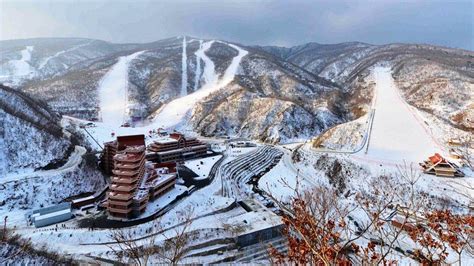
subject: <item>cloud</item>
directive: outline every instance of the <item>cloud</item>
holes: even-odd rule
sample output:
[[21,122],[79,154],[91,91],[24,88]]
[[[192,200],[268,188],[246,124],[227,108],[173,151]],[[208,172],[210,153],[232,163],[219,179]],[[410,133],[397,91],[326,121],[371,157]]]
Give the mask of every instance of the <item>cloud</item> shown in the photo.
[[343,0],[327,1],[251,1],[247,0],[215,1],[199,1],[187,0],[165,1],[138,0],[102,1],[97,0],[79,1],[1,1],[0,14],[1,18],[0,39],[54,36],[61,37],[85,37],[102,39],[115,42],[147,42],[183,34],[206,38],[216,38],[248,44],[269,44],[290,46],[307,42],[334,43],[348,41],[360,41],[377,44],[396,42],[418,42],[473,49],[473,3],[469,1],[347,1]]

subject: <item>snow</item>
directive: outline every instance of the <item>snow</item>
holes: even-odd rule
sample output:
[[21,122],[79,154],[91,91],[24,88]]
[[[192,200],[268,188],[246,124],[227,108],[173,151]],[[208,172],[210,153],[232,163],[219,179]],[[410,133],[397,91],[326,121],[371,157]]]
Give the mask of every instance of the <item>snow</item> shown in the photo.
[[291,157],[291,153],[285,149],[279,149],[285,153],[282,158],[275,167],[274,167],[259,179],[259,188],[270,194],[275,198],[283,202],[289,202],[292,197],[296,196],[295,191],[297,188],[297,180],[298,182],[298,189],[304,190],[312,186],[316,186],[314,180],[301,169],[301,165],[297,167],[293,164]]
[[[48,63],[51,59],[55,58],[63,54],[76,50],[80,48],[88,45],[92,43],[94,41],[88,41],[88,42],[77,45],[65,50],[60,51],[51,56],[44,58],[40,64],[38,68],[40,70],[44,68]],[[68,68],[67,64],[63,66],[66,68]]]
[[98,89],[99,93],[100,107],[100,113],[103,123],[109,125],[118,127],[124,123],[127,117],[126,110],[127,105],[128,77],[128,71],[130,63],[145,51],[140,51],[127,56],[120,57],[118,61],[106,74],[99,83],[100,84]]
[[182,78],[181,91],[181,95],[182,97],[186,95],[187,93],[187,62],[186,43],[186,38],[187,37],[183,36],[182,53]]
[[[423,126],[421,120],[417,117],[415,112],[407,105],[401,97],[392,77],[390,68],[384,67],[376,67],[373,72],[376,80],[376,91],[375,114],[373,124],[373,128],[367,145],[369,145],[367,154],[362,156],[363,158],[394,163],[402,163],[404,160],[409,163],[417,163],[425,159],[429,156],[436,152],[441,152],[439,148],[432,137]],[[363,154],[362,150],[359,155]]]
[[196,53],[201,50],[202,50],[203,41],[201,40],[199,40],[199,49],[195,52],[196,60],[195,80],[194,87],[194,91],[196,91],[198,89],[200,80],[201,80],[201,62],[202,58],[201,58],[199,53]]
[[71,155],[66,163],[62,166],[56,169],[48,170],[36,171],[32,171],[32,169],[23,170],[23,172],[18,174],[19,173],[11,173],[0,179],[1,183],[0,184],[5,184],[5,183],[23,179],[30,177],[40,177],[53,176],[72,171],[82,162],[82,156],[86,153],[86,149],[81,146],[75,146],[75,150]]
[[49,213],[42,215],[40,214],[35,216],[35,221],[39,221],[53,217],[69,213],[72,211],[69,209],[63,209],[65,210],[61,210],[54,212]]
[[196,56],[203,60],[205,64],[204,69],[203,76],[205,83],[200,89],[186,96],[174,100],[164,106],[154,120],[154,124],[160,127],[167,128],[176,127],[186,122],[185,120],[190,117],[191,111],[195,104],[212,93],[216,92],[230,83],[234,78],[239,66],[241,60],[248,52],[232,44],[227,44],[238,51],[238,55],[234,57],[231,63],[225,72],[221,80],[218,79],[218,76],[215,71],[215,66],[212,61],[205,53],[212,45],[215,41],[211,41],[203,43],[202,48],[195,52]]
[[[26,46],[24,50],[20,50],[21,58],[17,60],[11,60],[7,62],[6,67],[12,69],[6,71],[8,73],[3,73],[5,70],[2,69],[2,80],[6,78],[13,84],[18,84],[21,79],[30,77],[35,75],[35,70],[30,64],[31,58],[31,54],[34,50],[34,46]],[[4,68],[4,66],[1,67]]]
[[222,156],[223,155],[217,155],[219,156],[214,156],[210,157],[191,160],[185,162],[184,165],[195,173],[199,175],[199,178],[207,178],[209,175],[210,171],[213,166]]
[[183,186],[178,185],[174,185],[176,186],[172,189],[166,192],[158,198],[154,200],[149,201],[146,207],[144,212],[138,217],[133,219],[128,219],[126,220],[131,220],[142,219],[150,216],[161,210],[171,203],[173,201],[179,196],[182,195],[187,192],[187,188]]

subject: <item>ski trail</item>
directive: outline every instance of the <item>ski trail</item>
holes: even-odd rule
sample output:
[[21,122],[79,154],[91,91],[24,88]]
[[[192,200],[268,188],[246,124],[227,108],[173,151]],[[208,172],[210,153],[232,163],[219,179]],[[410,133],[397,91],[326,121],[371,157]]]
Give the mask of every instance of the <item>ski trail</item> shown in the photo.
[[90,42],[83,43],[70,48],[65,50],[60,51],[53,55],[48,57],[44,58],[40,64],[38,69],[40,70],[44,68],[51,59],[59,56],[62,54],[70,52],[76,50],[80,48],[88,45],[92,43],[94,41],[88,41]]
[[13,77],[23,77],[30,76],[34,74],[34,70],[29,63],[31,59],[31,54],[34,49],[34,46],[26,46],[26,48],[20,52],[22,57],[18,60],[10,60],[9,63],[14,68],[14,72],[12,74]]
[[120,127],[126,119],[126,114],[128,83],[128,73],[130,62],[143,53],[145,51],[141,51],[130,55],[120,57],[118,61],[104,76],[100,82],[98,90],[99,91],[100,111],[102,122],[113,127]]
[[204,53],[208,50],[209,50],[212,45],[215,41],[210,41],[203,44],[201,48],[194,53],[204,62],[204,69],[202,74],[204,79],[204,83],[205,83],[202,87],[215,85],[217,83],[218,77],[216,73],[215,72],[215,67],[214,62]]
[[[198,57],[197,51],[195,52],[196,58],[196,66],[195,75],[194,90],[192,91],[197,91],[201,77],[201,62],[202,58],[199,56]],[[199,47],[198,51],[202,49],[203,40],[199,40]]]
[[190,117],[192,109],[196,103],[213,93],[228,85],[234,78],[243,57],[249,53],[236,45],[226,44],[238,51],[238,55],[233,58],[231,63],[224,73],[223,77],[220,81],[215,71],[215,66],[213,62],[205,53],[212,45],[215,41],[210,41],[202,44],[202,48],[194,53],[205,62],[203,76],[205,83],[200,89],[186,96],[174,100],[165,105],[157,115],[154,121],[155,126],[166,128],[175,127],[184,123]]
[[187,37],[183,36],[182,53],[182,74],[181,93],[181,97],[186,96],[187,94],[187,62],[186,43],[186,38]]
[[376,82],[377,98],[375,104],[375,113],[369,148],[367,155],[363,158],[401,163],[404,159],[409,163],[416,163],[421,161],[436,152],[440,152],[436,144],[418,121],[417,121],[410,108],[404,101],[399,94],[398,89],[392,78],[390,68],[375,67],[374,72]]

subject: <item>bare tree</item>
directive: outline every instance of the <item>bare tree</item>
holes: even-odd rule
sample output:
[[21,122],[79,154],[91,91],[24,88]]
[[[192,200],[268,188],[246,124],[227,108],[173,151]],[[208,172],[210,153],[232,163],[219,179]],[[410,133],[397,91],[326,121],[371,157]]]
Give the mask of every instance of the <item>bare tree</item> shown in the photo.
[[189,231],[193,221],[194,212],[194,208],[192,206],[188,206],[184,211],[178,213],[178,224],[171,229],[163,231],[162,234],[165,238],[165,239],[161,245],[155,248],[155,253],[153,253],[168,264],[175,265],[179,263],[184,257],[188,251],[190,242],[194,235]]
[[355,199],[339,197],[332,188],[319,187],[303,192],[296,191],[290,206],[277,202],[280,208],[284,210],[285,214],[282,218],[285,226],[283,232],[284,236],[288,239],[288,252],[280,252],[270,247],[271,260],[276,263],[287,263],[319,265],[334,265],[355,263],[374,265],[396,263],[389,259],[389,255],[396,251],[400,251],[398,242],[403,238],[410,238],[421,247],[413,252],[412,257],[422,263],[444,263],[449,249],[457,253],[460,261],[462,252],[472,243],[473,229],[473,215],[449,215],[444,211],[430,209],[428,196],[416,190],[416,184],[420,178],[418,172],[410,165],[405,164],[399,167],[399,172],[397,176],[381,176],[370,183],[367,190],[357,194]]
[[469,137],[462,139],[460,147],[456,150],[460,153],[461,158],[470,169],[474,169],[474,156],[472,150],[473,137],[469,135]]
[[109,236],[115,243],[108,245],[115,257],[122,262],[130,263],[130,259],[134,265],[147,265],[149,259],[151,255],[155,253],[155,244],[156,234],[152,234],[148,237],[139,241],[136,237],[133,230],[129,228],[124,228],[122,229],[113,229]]

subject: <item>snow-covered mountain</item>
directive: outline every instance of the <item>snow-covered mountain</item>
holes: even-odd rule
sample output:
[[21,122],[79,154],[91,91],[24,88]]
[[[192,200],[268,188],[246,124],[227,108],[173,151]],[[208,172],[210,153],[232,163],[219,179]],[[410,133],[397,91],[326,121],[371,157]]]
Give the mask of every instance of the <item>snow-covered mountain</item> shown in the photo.
[[82,193],[94,191],[102,187],[106,183],[94,162],[94,155],[86,155],[86,148],[79,145],[87,145],[73,129],[66,131],[60,124],[60,115],[51,110],[46,103],[33,99],[24,93],[0,84],[0,214],[21,209],[35,208],[56,203],[68,197]]
[[[116,111],[121,113],[117,123],[134,119],[155,121],[157,125],[174,127],[183,125],[183,118],[187,127],[205,136],[228,135],[238,135],[270,142],[289,142],[313,137],[337,124],[354,120],[366,114],[372,97],[371,85],[364,79],[374,65],[389,64],[394,67],[394,78],[404,91],[404,95],[410,104],[444,118],[450,125],[467,130],[472,130],[473,52],[423,45],[396,44],[379,46],[355,42],[338,44],[324,44],[310,43],[289,48],[269,46],[248,46],[215,40],[205,40],[192,37],[177,37],[146,44],[115,44],[97,40],[79,39],[34,39],[1,42],[1,75],[5,82],[47,102],[54,111],[88,120],[101,120],[104,100],[100,95],[108,88],[122,87],[122,92],[113,96],[117,99],[124,99]],[[247,53],[232,67],[239,54],[239,48]],[[176,121],[161,122],[164,116]],[[137,55],[125,63],[126,56]],[[208,88],[198,94],[194,92]]]

